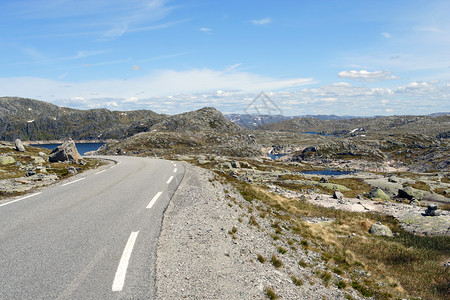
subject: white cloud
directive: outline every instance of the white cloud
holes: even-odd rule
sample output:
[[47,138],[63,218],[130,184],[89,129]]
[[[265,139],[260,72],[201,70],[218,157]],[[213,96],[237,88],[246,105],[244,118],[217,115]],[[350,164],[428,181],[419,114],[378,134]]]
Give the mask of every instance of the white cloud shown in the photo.
[[137,65],[133,65],[132,68],[132,70],[136,71],[140,71],[141,69],[141,67]]
[[255,25],[261,25],[270,24],[272,22],[271,18],[267,17],[269,18],[265,18],[258,20],[252,20],[252,23]]
[[382,32],[384,33],[381,33],[383,37],[388,38],[392,37],[391,36],[391,34],[386,32]]
[[389,71],[375,71],[371,72],[366,70],[355,71],[357,70],[353,70],[349,71],[342,71],[338,73],[339,78],[340,77],[352,79],[359,81],[363,81],[370,82],[385,80],[392,79],[397,79],[399,78],[395,76]]
[[207,27],[201,27],[199,30],[203,32],[207,32],[207,33],[212,31],[212,29]]

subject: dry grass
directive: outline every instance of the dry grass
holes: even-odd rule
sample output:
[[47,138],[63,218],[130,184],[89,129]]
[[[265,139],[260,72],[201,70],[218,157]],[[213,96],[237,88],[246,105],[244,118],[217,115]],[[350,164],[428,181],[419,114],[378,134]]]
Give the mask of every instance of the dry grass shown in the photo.
[[[393,297],[413,296],[434,299],[446,299],[450,288],[450,271],[443,267],[442,262],[450,256],[450,237],[422,237],[411,234],[402,230],[396,220],[391,217],[369,213],[361,213],[349,212],[316,206],[305,201],[285,198],[271,193],[263,187],[250,185],[236,180],[231,180],[248,202],[261,201],[271,208],[270,215],[291,224],[292,232],[300,235],[302,239],[301,244],[305,249],[322,252],[322,258],[329,264],[334,266],[348,280],[336,283],[339,288],[346,288],[346,282],[352,282],[352,287],[364,295],[382,299]],[[377,222],[381,222],[389,227],[397,235],[393,238],[374,237],[369,234],[368,230],[372,224]],[[327,226],[306,223],[300,220],[302,216],[334,218],[336,221]],[[274,255],[271,261],[273,265],[281,266],[282,262]],[[372,273],[371,277],[357,276],[359,270]],[[318,275],[329,284],[331,280],[327,274],[322,273]],[[315,245],[321,245],[318,249],[306,240],[313,241]]]

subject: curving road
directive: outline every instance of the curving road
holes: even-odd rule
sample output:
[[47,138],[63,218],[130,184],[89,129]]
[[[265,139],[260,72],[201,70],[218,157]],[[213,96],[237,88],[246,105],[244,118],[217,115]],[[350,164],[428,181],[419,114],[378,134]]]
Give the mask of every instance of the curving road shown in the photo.
[[113,167],[85,177],[79,177],[53,187],[46,189],[39,193],[0,205],[0,299],[116,299],[120,298],[149,299],[154,297],[154,275],[157,243],[160,232],[163,214],[174,192],[184,175],[184,169],[181,164],[157,159],[130,157],[109,157],[117,162]]

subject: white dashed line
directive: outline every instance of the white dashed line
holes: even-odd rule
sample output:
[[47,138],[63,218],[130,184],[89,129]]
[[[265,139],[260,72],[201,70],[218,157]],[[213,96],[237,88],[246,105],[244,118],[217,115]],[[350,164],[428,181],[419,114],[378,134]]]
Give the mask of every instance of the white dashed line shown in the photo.
[[175,176],[171,176],[166,183],[169,184],[172,180],[174,177]]
[[158,192],[153,198],[147,206],[146,208],[148,209],[152,207],[159,197],[161,196],[162,192]]
[[95,175],[97,175],[106,171],[107,170],[103,170],[101,171],[100,171],[94,174]]
[[13,203],[16,202],[29,198],[35,196],[39,194],[41,194],[41,192],[37,192],[39,193],[36,193],[20,198],[13,201],[8,202],[0,205],[0,207],[8,205]]
[[64,184],[61,186],[66,186],[72,184],[76,182],[78,182],[85,179],[86,178],[82,178],[75,180]]
[[177,168],[175,168],[173,172],[174,173],[178,172],[177,171]]
[[130,257],[139,231],[131,233],[126,245],[119,263],[118,268],[116,272],[112,287],[112,291],[122,291],[124,285],[125,279],[126,274]]

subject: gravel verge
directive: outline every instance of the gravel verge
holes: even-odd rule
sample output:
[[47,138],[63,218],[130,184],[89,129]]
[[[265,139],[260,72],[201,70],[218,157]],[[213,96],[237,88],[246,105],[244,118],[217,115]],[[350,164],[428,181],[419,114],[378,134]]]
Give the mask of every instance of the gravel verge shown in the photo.
[[[268,217],[260,217],[251,204],[243,199],[231,186],[222,184],[215,179],[212,172],[185,163],[186,175],[173,197],[165,213],[157,250],[156,273],[156,299],[267,299],[266,288],[270,286],[281,299],[345,299],[345,295],[350,295],[355,299],[360,299],[353,289],[339,290],[333,280],[339,280],[334,273],[332,280],[326,284],[314,274],[322,269],[323,263],[314,251],[305,252],[302,248],[291,247],[285,243],[290,233],[285,231],[281,239],[275,241],[270,235],[274,231],[272,220]],[[283,262],[283,266],[275,268],[270,261],[274,254]],[[276,250],[283,246],[287,253],[281,254]],[[258,254],[267,260],[263,263],[258,260]],[[296,286],[293,282],[292,275],[299,279]],[[298,265],[300,259],[309,266]],[[250,222],[252,215],[257,224]]]

